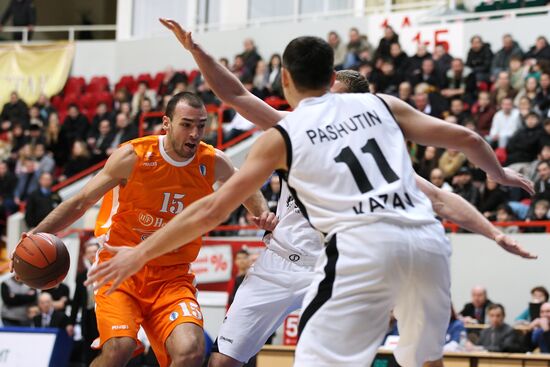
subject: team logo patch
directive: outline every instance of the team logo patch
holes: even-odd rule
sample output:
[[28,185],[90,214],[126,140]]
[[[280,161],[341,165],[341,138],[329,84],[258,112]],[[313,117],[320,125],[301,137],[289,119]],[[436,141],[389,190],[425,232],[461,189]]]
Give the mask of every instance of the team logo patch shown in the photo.
[[204,164],[200,164],[199,167],[199,169],[202,175],[205,176],[206,176],[207,170],[206,171],[206,166]]
[[293,262],[296,262],[300,260],[300,256],[297,254],[293,254],[289,255],[289,260]]
[[177,312],[172,312],[169,316],[170,321],[174,321],[179,317],[179,313]]
[[141,213],[138,215],[138,219],[141,224],[148,227],[152,225],[154,220],[153,216],[149,214],[145,213]]

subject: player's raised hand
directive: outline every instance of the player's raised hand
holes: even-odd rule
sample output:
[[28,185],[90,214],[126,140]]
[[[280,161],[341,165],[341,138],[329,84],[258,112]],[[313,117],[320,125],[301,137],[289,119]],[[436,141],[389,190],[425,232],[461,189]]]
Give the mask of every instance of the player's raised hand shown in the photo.
[[519,187],[527,191],[530,195],[534,195],[534,186],[533,182],[517,172],[509,168],[503,168],[504,174],[500,179],[493,177],[490,178],[502,185],[508,186]]
[[104,244],[104,248],[115,255],[109,260],[105,261],[94,267],[88,272],[88,277],[85,283],[86,286],[93,285],[95,291],[108,283],[112,283],[106,294],[108,295],[118,288],[122,282],[140,270],[146,263],[137,254],[137,250],[133,247],[120,246],[115,247]]
[[273,231],[276,226],[278,222],[278,220],[275,214],[269,211],[265,211],[259,216],[252,217],[252,222],[257,226],[262,229],[269,231]]
[[504,250],[508,252],[527,259],[537,259],[538,256],[529,252],[523,248],[513,239],[505,234],[500,234],[495,237],[495,240],[499,246],[501,246]]
[[185,48],[190,51],[196,46],[193,41],[191,32],[185,31],[177,21],[170,19],[163,18],[159,18],[159,21],[167,28],[173,32],[176,37]]

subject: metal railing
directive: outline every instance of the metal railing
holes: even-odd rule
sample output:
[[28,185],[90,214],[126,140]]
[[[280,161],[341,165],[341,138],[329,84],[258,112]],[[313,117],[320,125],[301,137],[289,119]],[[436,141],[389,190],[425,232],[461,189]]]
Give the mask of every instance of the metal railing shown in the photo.
[[[117,26],[113,24],[114,25],[71,25],[49,26],[35,26],[31,28],[24,26],[4,26],[1,33],[22,33],[22,43],[29,43],[29,32],[38,33],[66,32],[68,37],[64,40],[74,41],[76,33],[84,31],[90,32],[111,31],[115,31],[116,33]],[[44,41],[42,40],[38,40],[35,42]]]

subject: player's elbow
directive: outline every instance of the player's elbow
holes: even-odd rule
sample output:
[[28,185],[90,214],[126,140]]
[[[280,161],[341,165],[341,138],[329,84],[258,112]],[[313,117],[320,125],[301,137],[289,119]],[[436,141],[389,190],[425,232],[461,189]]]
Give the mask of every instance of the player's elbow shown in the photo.
[[468,151],[466,150],[479,147],[486,142],[484,140],[478,133],[466,128],[461,129],[461,133],[457,135],[455,140],[458,145],[457,149]]

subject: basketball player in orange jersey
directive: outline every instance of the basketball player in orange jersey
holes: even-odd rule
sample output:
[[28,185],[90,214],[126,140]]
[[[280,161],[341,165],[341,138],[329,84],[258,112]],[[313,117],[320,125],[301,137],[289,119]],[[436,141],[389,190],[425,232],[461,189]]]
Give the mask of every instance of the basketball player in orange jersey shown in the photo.
[[[163,121],[164,136],[150,136],[133,140],[123,145],[112,154],[105,166],[84,188],[81,192],[55,209],[32,232],[58,233],[80,217],[102,197],[104,197],[94,232],[107,249],[118,246],[136,246],[195,201],[213,192],[212,185],[216,182],[224,182],[236,171],[225,154],[202,142],[207,115],[203,102],[195,94],[185,92],[174,95],[168,104]],[[149,262],[135,275],[114,292],[108,292],[109,287],[103,287],[96,292],[96,311],[100,337],[98,347],[102,347],[102,353],[91,365],[98,367],[127,365],[138,345],[137,334],[141,324],[144,328],[161,366],[201,366],[204,353],[203,317],[196,299],[195,279],[190,270],[190,263],[195,260],[201,245],[200,237],[188,243],[181,243],[182,247]],[[255,216],[255,223],[265,229],[274,229],[275,217],[269,211],[262,194],[258,192],[243,203]],[[100,248],[97,258],[100,263],[112,258],[112,253]]]

